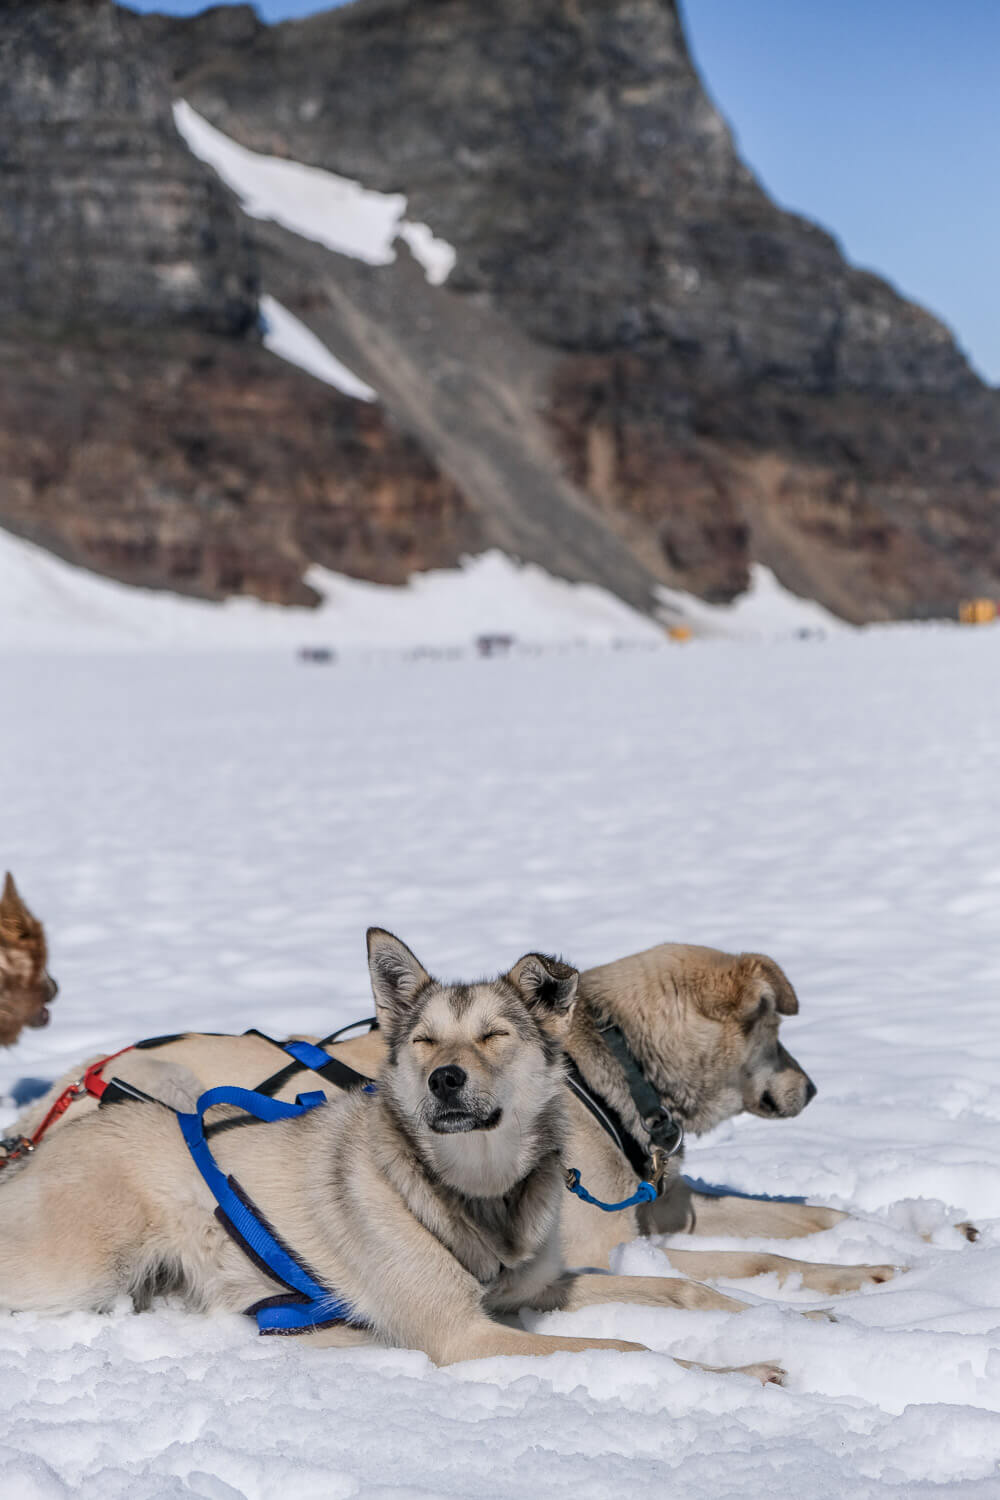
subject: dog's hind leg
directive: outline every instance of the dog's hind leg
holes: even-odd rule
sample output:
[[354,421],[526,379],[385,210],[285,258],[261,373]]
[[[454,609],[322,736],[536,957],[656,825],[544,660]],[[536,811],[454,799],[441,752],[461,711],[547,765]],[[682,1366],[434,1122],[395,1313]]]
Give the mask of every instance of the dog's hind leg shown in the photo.
[[641,1212],[645,1233],[684,1233],[743,1238],[802,1238],[828,1229],[850,1216],[841,1210],[776,1199],[758,1199],[731,1194],[701,1194],[681,1177],[675,1177],[660,1198]]
[[44,1158],[32,1159],[0,1188],[0,1309],[61,1312],[105,1307],[127,1289],[131,1252],[143,1237],[142,1210],[128,1187],[115,1153],[83,1155],[76,1150],[75,1131],[68,1131],[50,1143]]
[[[753,1198],[735,1194],[709,1194],[696,1191],[684,1179],[678,1178],[669,1184],[663,1196],[642,1211],[643,1232],[648,1233],[687,1233],[717,1237],[787,1239],[804,1237],[828,1230],[852,1216],[843,1210],[785,1199]],[[979,1238],[979,1229],[968,1220],[954,1224],[955,1229],[972,1243]]]

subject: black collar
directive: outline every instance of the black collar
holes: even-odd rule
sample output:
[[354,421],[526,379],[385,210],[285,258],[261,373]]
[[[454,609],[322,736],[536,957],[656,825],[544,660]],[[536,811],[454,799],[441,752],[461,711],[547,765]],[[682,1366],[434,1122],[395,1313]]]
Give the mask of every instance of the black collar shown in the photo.
[[643,1145],[625,1125],[616,1109],[585,1081],[574,1061],[570,1057],[567,1072],[568,1085],[610,1137],[640,1178],[651,1181],[659,1188],[668,1160],[680,1152],[684,1138],[683,1126],[663,1102],[643,1072],[619,1026],[610,1023],[598,1029],[599,1034],[623,1072],[632,1100],[648,1134],[648,1142]]

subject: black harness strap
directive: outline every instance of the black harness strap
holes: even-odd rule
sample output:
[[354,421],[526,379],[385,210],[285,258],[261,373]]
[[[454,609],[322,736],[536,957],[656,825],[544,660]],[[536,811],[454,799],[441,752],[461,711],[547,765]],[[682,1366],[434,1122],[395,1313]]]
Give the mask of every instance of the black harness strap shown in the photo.
[[659,1094],[646,1077],[630,1048],[620,1027],[613,1022],[600,1028],[599,1033],[623,1071],[634,1105],[648,1133],[651,1145],[663,1152],[667,1158],[677,1154],[683,1144],[684,1136],[683,1125],[663,1102]]
[[649,1167],[648,1152],[625,1126],[620,1116],[613,1106],[594,1092],[586,1082],[575,1063],[568,1058],[566,1081],[569,1088],[589,1111],[618,1149],[627,1159],[638,1177],[642,1179],[646,1177]]
[[206,1033],[202,1032],[196,1033],[186,1032],[184,1033],[167,1034],[141,1040],[132,1044],[132,1050],[148,1050],[172,1044],[176,1042],[185,1040],[192,1036],[225,1036],[229,1033]]
[[[294,1059],[256,1086],[255,1092],[272,1097],[292,1079],[302,1072],[311,1072],[320,1075],[339,1089],[347,1091],[371,1084],[371,1079],[336,1058],[328,1058],[324,1064],[317,1067]],[[214,1122],[205,1126],[206,1138],[236,1128],[259,1123],[253,1116],[245,1115]],[[377,1020],[373,1017],[361,1022],[350,1023],[322,1039],[315,1050],[320,1050],[333,1043],[346,1032],[359,1025],[368,1025],[370,1030],[377,1029]],[[254,1027],[243,1034],[257,1036],[284,1052],[286,1045],[268,1036]]]
[[683,1125],[669,1110],[643,1072],[619,1027],[614,1022],[599,1028],[599,1034],[623,1072],[632,1100],[649,1136],[648,1144],[641,1143],[625,1125],[618,1111],[586,1082],[573,1060],[568,1058],[567,1084],[609,1136],[640,1178],[661,1184],[667,1160],[679,1152],[684,1140]]

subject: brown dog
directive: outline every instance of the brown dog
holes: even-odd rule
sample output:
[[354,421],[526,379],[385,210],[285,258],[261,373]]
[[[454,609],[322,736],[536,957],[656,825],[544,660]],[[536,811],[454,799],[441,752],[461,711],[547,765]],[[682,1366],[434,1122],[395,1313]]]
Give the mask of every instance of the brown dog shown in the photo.
[[0,1045],[11,1047],[17,1040],[24,1026],[41,1027],[47,1025],[50,1018],[48,1008],[59,988],[47,971],[47,947],[43,928],[24,903],[8,871],[0,898]]

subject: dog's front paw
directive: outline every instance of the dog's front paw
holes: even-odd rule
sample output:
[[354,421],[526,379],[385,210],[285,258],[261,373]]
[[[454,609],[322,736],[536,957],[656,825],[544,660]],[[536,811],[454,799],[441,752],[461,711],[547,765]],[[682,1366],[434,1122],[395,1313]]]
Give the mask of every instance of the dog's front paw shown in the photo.
[[892,1265],[819,1265],[802,1273],[802,1285],[824,1296],[838,1295],[858,1291],[864,1286],[884,1283],[906,1268]]
[[[969,1242],[974,1243],[980,1239],[981,1232],[978,1226],[967,1219],[950,1226]],[[920,1233],[920,1238],[926,1243],[933,1243],[936,1230],[928,1230]]]
[[783,1386],[787,1377],[787,1372],[775,1362],[764,1361],[755,1363],[742,1367],[738,1367],[732,1372],[751,1376],[765,1385],[772,1384]]

